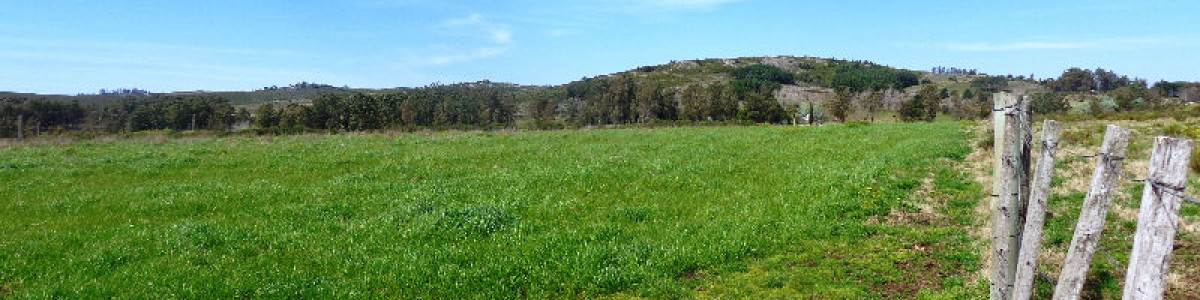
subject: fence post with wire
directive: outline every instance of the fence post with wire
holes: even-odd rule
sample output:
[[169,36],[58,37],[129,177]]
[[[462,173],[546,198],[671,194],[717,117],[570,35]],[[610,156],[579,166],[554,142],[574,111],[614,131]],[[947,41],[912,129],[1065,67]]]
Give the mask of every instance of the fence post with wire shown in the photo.
[[991,299],[1009,299],[1012,295],[1012,291],[1016,273],[1019,244],[1019,233],[1023,225],[1019,209],[1021,201],[1020,196],[1021,188],[1019,168],[1022,164],[1021,146],[1027,143],[1021,140],[1024,136],[1021,123],[1031,119],[1022,117],[1022,98],[1008,93],[993,94],[995,130],[995,171],[991,206],[992,222],[992,256]]
[[[1124,299],[1161,299],[1164,294],[1171,253],[1183,203],[1200,205],[1200,201],[1183,193],[1194,143],[1190,140],[1159,137],[1155,139],[1147,179],[1136,179],[1122,172],[1132,130],[1109,124],[1099,153],[1085,155],[1077,154],[1068,150],[1061,151],[1080,157],[1097,159],[1089,190],[1082,207],[1068,252],[1054,288],[1053,299],[1079,299],[1101,238],[1109,210],[1122,181],[1145,183],[1132,250],[1125,280]],[[1030,176],[1032,136],[1032,115],[1029,111],[1028,98],[1005,93],[994,95],[995,145],[994,177],[991,210],[993,223],[991,299],[1031,299],[1035,275],[1051,280],[1037,269],[1037,260],[1046,214],[1062,126],[1057,121],[1046,120],[1042,128],[1042,137],[1036,173]]]
[[1123,293],[1123,299],[1159,299],[1163,297],[1170,258],[1179,219],[1179,211],[1183,198],[1181,193],[1186,185],[1189,162],[1194,143],[1190,140],[1157,137],[1155,141],[1150,160],[1149,172],[1145,181],[1134,240]]
[[1048,204],[1059,139],[1063,129],[1059,122],[1052,120],[1045,120],[1042,127],[1042,136],[1040,153],[1033,179],[1031,197],[1029,198],[1022,238],[1018,255],[1018,268],[1016,274],[1012,299],[1031,299],[1034,289],[1033,281],[1037,273],[1037,261]]
[[1054,293],[1054,299],[1078,299],[1081,293],[1095,253],[1099,244],[1109,210],[1121,179],[1113,166],[1120,168],[1123,164],[1130,138],[1130,130],[1114,125],[1109,125],[1107,129],[1093,176],[1090,189],[1085,199]]

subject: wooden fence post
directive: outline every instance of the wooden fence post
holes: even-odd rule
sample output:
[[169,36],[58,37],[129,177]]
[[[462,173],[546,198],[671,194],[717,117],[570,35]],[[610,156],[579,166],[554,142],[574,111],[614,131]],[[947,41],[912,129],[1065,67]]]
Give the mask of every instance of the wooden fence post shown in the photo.
[[1109,125],[1104,140],[1091,183],[1090,189],[1085,199],[1067,255],[1054,292],[1053,299],[1078,299],[1081,292],[1104,227],[1106,217],[1121,177],[1109,167],[1120,168],[1123,164],[1123,159],[1126,154],[1129,141],[1130,130],[1114,125]]
[[1032,298],[1033,288],[1033,281],[1035,276],[1038,256],[1053,175],[1059,138],[1062,132],[1061,124],[1053,120],[1045,120],[1042,129],[1042,144],[1035,174],[1033,178],[1031,196],[1029,200],[1018,259],[1018,266],[1012,300],[1026,300]]
[[1123,295],[1123,299],[1161,299],[1164,295],[1164,284],[1167,278],[1170,258],[1179,218],[1181,199],[1161,189],[1170,189],[1181,194],[1185,187],[1193,145],[1192,140],[1158,137],[1155,142],[1151,157],[1147,181],[1143,190],[1133,247],[1127,272]]
[[1030,105],[1032,101],[1031,97],[1026,95],[1019,95],[1020,99],[1018,103],[1019,111],[1020,141],[1017,145],[1017,181],[1018,195],[1016,207],[1017,217],[1014,223],[1014,227],[1017,244],[1018,246],[1014,249],[1021,249],[1020,244],[1022,240],[1027,211],[1031,194],[1032,161],[1033,121],[1033,117]]
[[992,212],[993,229],[992,234],[992,263],[993,271],[991,283],[991,299],[1010,299],[1015,276],[1018,243],[1014,221],[1018,215],[1015,211],[1019,195],[1019,184],[1017,180],[1018,153],[1021,133],[1019,102],[1015,94],[999,93],[993,96],[996,131],[997,135],[994,150],[996,154],[994,177]]
[[23,124],[24,126],[23,114],[18,114],[17,123],[16,121],[17,133],[17,138],[19,139],[23,139],[24,137],[24,131]]

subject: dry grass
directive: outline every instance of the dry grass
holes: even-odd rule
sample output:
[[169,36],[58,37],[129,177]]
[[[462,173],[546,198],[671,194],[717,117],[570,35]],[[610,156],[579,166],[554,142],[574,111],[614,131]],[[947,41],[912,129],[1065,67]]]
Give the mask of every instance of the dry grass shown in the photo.
[[[1089,121],[1071,122],[1064,124],[1064,140],[1060,147],[1055,175],[1056,183],[1052,188],[1052,194],[1060,199],[1081,200],[1073,198],[1087,193],[1096,164],[1096,159],[1075,157],[1071,152],[1089,155],[1098,151],[1104,128],[1110,123],[1134,130],[1133,141],[1123,169],[1130,177],[1143,178],[1148,169],[1149,141],[1155,136],[1162,134],[1161,129],[1179,121],[1168,119],[1158,119],[1145,121]],[[1109,218],[1109,227],[1104,234],[1111,235],[1121,243],[1131,242],[1123,240],[1132,238],[1132,229],[1122,228],[1118,224],[1136,221],[1140,194],[1128,193],[1135,183],[1124,183],[1117,194]],[[1171,267],[1167,299],[1200,299],[1200,286],[1194,283],[1200,281],[1200,265],[1175,262]],[[990,190],[993,151],[981,148],[968,155],[965,169],[978,182]],[[1179,235],[1176,242],[1176,256],[1194,252],[1187,249],[1200,248],[1197,235],[1200,230],[1200,216],[1184,216],[1181,221]],[[1039,254],[1039,265],[1051,278],[1056,278],[1065,256],[1066,247],[1043,246]],[[990,274],[990,248],[982,249],[984,270],[980,274]],[[1114,271],[1118,282],[1123,283],[1123,273],[1125,261],[1116,261],[1118,269]],[[990,218],[985,218],[989,224],[981,227],[977,232],[984,237],[990,237]],[[1060,210],[1051,212],[1056,216],[1076,215],[1075,211]],[[980,204],[980,214],[990,214],[990,209]],[[989,122],[978,126],[984,129],[992,127]],[[1040,138],[1040,132],[1036,132],[1033,137]],[[1068,230],[1073,230],[1074,220],[1071,226]],[[1068,206],[1074,209],[1078,204]],[[986,137],[978,136],[977,141]],[[1190,178],[1194,183],[1198,178]],[[1097,260],[1103,257],[1098,255]]]

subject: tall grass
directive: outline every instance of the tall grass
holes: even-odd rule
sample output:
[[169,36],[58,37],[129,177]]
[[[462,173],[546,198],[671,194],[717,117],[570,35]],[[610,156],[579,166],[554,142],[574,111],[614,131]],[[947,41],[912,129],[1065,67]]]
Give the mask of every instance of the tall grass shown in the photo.
[[[803,257],[823,257],[823,250],[796,245],[840,245],[848,250],[867,243],[887,225],[865,223],[868,217],[886,215],[919,185],[912,172],[945,157],[961,159],[968,151],[964,134],[956,123],[875,125],[856,127],[745,127],[600,130],[548,132],[330,136],[238,137],[190,140],[95,142],[0,149],[0,283],[9,283],[11,295],[34,298],[205,297],[575,298],[617,293],[653,297],[689,296],[697,284],[688,274],[740,272],[750,259],[788,252]],[[847,282],[853,290],[870,292],[877,282]],[[888,267],[887,257],[862,257]],[[823,268],[823,263],[799,268]]]

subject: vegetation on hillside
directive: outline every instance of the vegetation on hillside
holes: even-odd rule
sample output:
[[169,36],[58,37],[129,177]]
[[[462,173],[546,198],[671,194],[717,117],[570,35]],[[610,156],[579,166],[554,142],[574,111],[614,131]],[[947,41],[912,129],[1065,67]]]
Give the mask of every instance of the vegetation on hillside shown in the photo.
[[[985,75],[972,69],[940,68],[925,74],[867,62],[784,56],[769,58],[706,59],[640,67],[631,71],[583,79],[558,86],[525,86],[487,81],[383,90],[362,90],[303,82],[284,87],[268,87],[252,92],[186,92],[155,95],[139,89],[102,90],[100,94],[69,97],[0,93],[0,138],[64,132],[110,133],[160,129],[221,131],[251,128],[263,133],[435,128],[480,129],[513,128],[545,128],[686,122],[785,123],[804,115],[828,117],[840,122],[856,119],[872,121],[885,110],[900,121],[933,121],[940,115],[964,121],[988,116],[992,92],[1017,91],[1033,95],[1035,111],[1040,114],[1085,114],[1098,117],[1104,113],[1175,109],[1181,103],[1200,100],[1200,83],[1160,82],[1153,84],[1103,69],[1070,68],[1057,77],[1036,81],[1033,77]],[[801,113],[819,106],[821,111]]]

